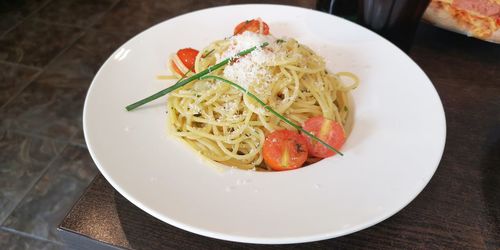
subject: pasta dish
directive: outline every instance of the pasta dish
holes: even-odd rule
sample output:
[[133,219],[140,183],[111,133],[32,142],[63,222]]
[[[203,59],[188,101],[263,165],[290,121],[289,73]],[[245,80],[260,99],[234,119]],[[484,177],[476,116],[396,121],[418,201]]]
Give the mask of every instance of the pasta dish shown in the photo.
[[[207,76],[200,77],[170,92],[168,98],[168,127],[170,133],[180,138],[205,157],[222,164],[239,168],[269,171],[294,169],[336,154],[345,142],[348,119],[351,113],[349,91],[357,87],[358,79],[354,74],[347,72],[332,73],[326,69],[324,59],[306,46],[291,38],[276,38],[270,34],[268,25],[260,19],[241,22],[234,30],[234,35],[228,38],[212,42],[199,51],[191,48],[182,49],[171,56],[168,65],[173,76],[159,76],[159,78],[175,78],[180,81],[208,70]],[[255,47],[250,53],[237,57],[238,52]],[[229,57],[228,63],[214,70],[210,68],[221,63]],[[348,85],[342,81],[348,80]]]

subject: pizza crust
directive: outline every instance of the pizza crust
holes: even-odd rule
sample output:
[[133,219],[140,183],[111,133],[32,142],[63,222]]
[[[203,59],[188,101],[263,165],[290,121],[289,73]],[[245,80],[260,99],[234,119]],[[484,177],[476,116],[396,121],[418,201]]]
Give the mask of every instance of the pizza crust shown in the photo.
[[426,10],[423,16],[424,20],[438,27],[453,31],[459,33],[478,38],[479,39],[484,40],[495,43],[500,44],[500,29],[498,29],[489,36],[487,37],[477,37],[472,34],[467,28],[462,26],[457,22],[453,16],[444,9],[439,7],[439,5],[433,4],[431,3]]

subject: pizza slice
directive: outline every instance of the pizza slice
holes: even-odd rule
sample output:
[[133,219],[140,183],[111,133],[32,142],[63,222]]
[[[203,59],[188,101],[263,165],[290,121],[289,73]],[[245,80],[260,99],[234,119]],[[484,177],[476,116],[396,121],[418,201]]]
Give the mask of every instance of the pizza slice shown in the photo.
[[424,14],[424,19],[438,26],[472,36],[481,39],[491,41],[496,43],[500,43],[500,0],[432,0],[432,1]]

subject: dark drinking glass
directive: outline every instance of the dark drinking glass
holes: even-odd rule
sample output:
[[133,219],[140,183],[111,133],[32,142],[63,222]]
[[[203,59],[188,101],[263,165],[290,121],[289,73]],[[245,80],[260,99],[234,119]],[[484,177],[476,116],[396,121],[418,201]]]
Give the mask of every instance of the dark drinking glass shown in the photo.
[[358,13],[358,0],[317,0],[316,5],[316,9],[325,12],[339,16],[343,17],[352,21],[356,21]]
[[359,0],[359,20],[360,24],[376,32],[395,44],[404,51],[408,51],[414,38],[414,34],[418,25],[419,21],[428,5],[431,0]]

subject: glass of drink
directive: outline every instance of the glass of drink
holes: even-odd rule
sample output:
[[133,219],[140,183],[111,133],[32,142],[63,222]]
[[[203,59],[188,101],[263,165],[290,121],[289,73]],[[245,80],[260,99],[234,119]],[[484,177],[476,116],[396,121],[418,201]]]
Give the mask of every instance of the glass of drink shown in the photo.
[[358,12],[358,0],[316,0],[316,9],[320,11],[326,12],[332,14],[343,17],[352,21],[357,22],[358,16],[357,18]]
[[431,0],[317,0],[317,9],[328,12],[332,14],[339,15],[356,22],[374,31],[392,42],[406,52],[410,49],[418,23],[428,5]]
[[419,22],[430,0],[361,0],[359,3],[359,18],[360,24],[376,32],[395,44],[404,51],[408,51],[410,48]]

